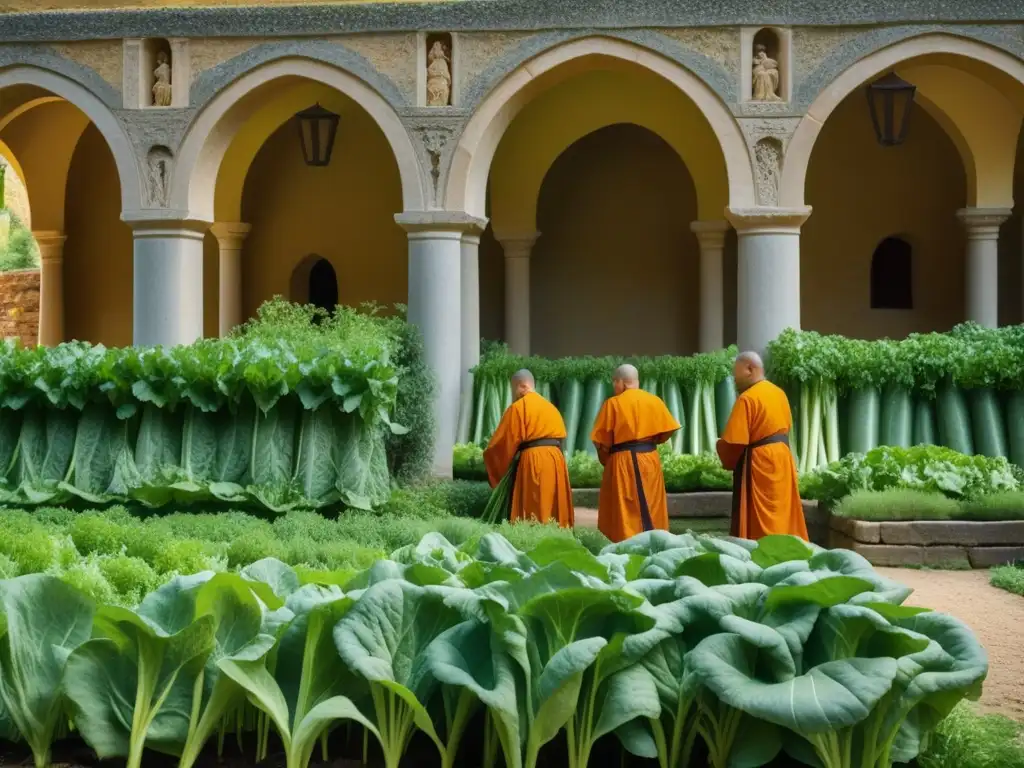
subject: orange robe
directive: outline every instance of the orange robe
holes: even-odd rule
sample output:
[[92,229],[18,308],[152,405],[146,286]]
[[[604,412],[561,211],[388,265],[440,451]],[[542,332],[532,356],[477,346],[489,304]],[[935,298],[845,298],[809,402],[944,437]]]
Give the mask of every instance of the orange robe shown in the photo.
[[766,380],[753,385],[739,396],[716,448],[724,466],[734,472],[732,536],[755,540],[771,534],[791,534],[807,540],[808,535],[798,488],[796,465],[789,445],[783,442],[755,444],[778,435],[789,435],[792,428],[791,410],[784,390]]
[[[512,522],[531,519],[546,523],[554,518],[561,527],[572,527],[574,523],[574,509],[567,465],[562,450],[556,446],[538,446],[522,451],[516,477],[510,518]],[[505,412],[483,455],[492,489],[500,482],[522,443],[536,439],[552,438],[564,440],[567,434],[563,419],[555,406],[535,392],[530,392],[512,404]]]
[[[628,389],[604,402],[590,435],[604,469],[599,499],[598,527],[612,542],[619,542],[652,528],[668,530],[667,497],[660,458],[657,451],[633,453],[629,450],[612,452],[612,446],[639,441],[662,444],[680,427],[661,399],[640,389]],[[642,511],[634,463],[635,457],[648,510],[647,521]]]

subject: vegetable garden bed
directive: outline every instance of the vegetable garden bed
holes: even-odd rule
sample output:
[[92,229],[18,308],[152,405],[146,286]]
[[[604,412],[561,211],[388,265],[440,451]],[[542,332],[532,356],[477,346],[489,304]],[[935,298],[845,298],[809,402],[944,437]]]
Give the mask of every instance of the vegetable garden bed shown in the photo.
[[789,537],[769,537],[757,543],[654,532],[609,547],[598,557],[570,539],[549,539],[524,552],[494,533],[458,549],[435,533],[356,574],[300,574],[276,560],[262,560],[240,572],[176,577],[131,609],[99,604],[53,577],[34,574],[0,582],[3,614],[0,736],[24,739],[39,767],[50,763],[54,741],[73,728],[103,758],[126,757],[128,767],[207,765],[217,751],[241,748],[247,763],[305,768],[326,748],[329,759],[345,766],[368,751],[376,766],[495,766],[502,761],[511,768],[623,765],[623,750],[668,768],[791,765],[794,759],[831,768],[887,767],[914,759],[938,724],[961,699],[979,694],[989,663],[971,630],[952,617],[902,606],[910,591],[880,576],[856,553],[815,549]]
[[0,503],[26,505],[77,503],[91,506],[128,501],[156,507],[171,503],[217,502],[276,511],[339,504],[366,509],[384,504],[390,491],[387,449],[393,434],[407,431],[392,421],[399,393],[399,370],[393,361],[405,352],[396,323],[342,309],[316,326],[308,312],[279,301],[266,305],[259,318],[232,338],[202,341],[171,349],[110,349],[78,342],[28,349],[7,341],[0,356]]
[[[850,453],[865,453],[879,446],[942,445],[963,453],[1007,458],[1024,467],[1024,325],[990,330],[966,323],[945,334],[918,334],[901,341],[863,341],[788,330],[769,346],[769,377],[787,389],[795,421],[791,444],[802,472],[824,466]],[[559,360],[515,357],[498,350],[486,355],[474,373],[474,417],[461,427],[460,441],[484,445],[511,399],[508,377],[523,366],[534,372],[540,392],[558,405],[568,430],[567,451],[594,451],[588,436],[601,403],[610,393],[612,370],[625,360],[608,358],[571,358]],[[732,349],[684,358],[654,358],[630,360],[640,369],[642,387],[662,397],[682,428],[670,442],[671,452],[697,455],[712,450],[736,398],[730,368],[736,350]]]

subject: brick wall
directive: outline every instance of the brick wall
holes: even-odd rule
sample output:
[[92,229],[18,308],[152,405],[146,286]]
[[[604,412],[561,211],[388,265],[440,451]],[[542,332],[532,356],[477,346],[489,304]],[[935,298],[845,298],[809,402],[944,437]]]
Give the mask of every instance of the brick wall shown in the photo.
[[40,282],[40,274],[38,270],[26,270],[0,273],[0,338],[16,336],[21,338],[23,344],[27,346],[36,346],[38,337]]

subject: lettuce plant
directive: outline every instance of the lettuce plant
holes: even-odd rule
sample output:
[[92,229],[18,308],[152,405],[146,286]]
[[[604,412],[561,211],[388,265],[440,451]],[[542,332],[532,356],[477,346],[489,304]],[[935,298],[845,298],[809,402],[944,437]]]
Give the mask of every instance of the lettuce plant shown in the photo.
[[19,733],[31,748],[37,768],[48,765],[54,733],[64,713],[62,681],[69,654],[90,638],[95,607],[90,599],[52,576],[30,575],[0,582],[0,599],[3,611],[0,627],[0,699],[5,717],[0,717],[0,732],[9,738]]

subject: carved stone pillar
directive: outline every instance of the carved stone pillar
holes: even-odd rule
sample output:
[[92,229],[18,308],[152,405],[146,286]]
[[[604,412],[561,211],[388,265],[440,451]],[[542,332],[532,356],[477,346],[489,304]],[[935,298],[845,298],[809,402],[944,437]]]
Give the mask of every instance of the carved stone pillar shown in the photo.
[[700,248],[699,276],[700,280],[699,351],[708,352],[724,348],[724,299],[723,276],[723,255],[725,236],[730,224],[725,221],[696,221],[691,224],[691,230],[696,234]]
[[996,328],[998,324],[998,247],[999,227],[1010,217],[1011,209],[997,208],[963,208],[956,213],[966,228],[967,240],[965,287],[965,319],[989,328]]
[[203,240],[208,222],[156,217],[159,211],[140,211],[123,214],[122,218],[132,227],[134,240],[133,281],[133,341],[136,346],[169,346],[192,343],[203,336]]
[[532,249],[540,233],[531,233],[523,235],[506,235],[497,237],[503,248],[505,257],[505,333],[506,341],[512,353],[525,356],[530,354],[531,342],[530,297],[530,260]]
[[738,233],[737,311],[737,343],[740,351],[752,350],[763,354],[768,344],[787,328],[800,329],[800,259],[799,254],[800,228],[811,212],[810,207],[796,208],[727,209],[726,216]]
[[396,215],[396,222],[407,231],[409,246],[409,286],[408,313],[409,321],[418,326],[423,334],[424,356],[436,379],[434,459],[432,472],[439,477],[452,477],[452,450],[456,439],[462,382],[462,325],[461,292],[462,246],[464,234],[483,230],[486,222],[466,214],[446,211],[424,212],[406,212]]
[[217,222],[212,225],[210,231],[217,238],[219,249],[219,335],[223,337],[229,334],[231,330],[243,322],[242,301],[242,279],[241,258],[244,241],[251,229],[251,224],[237,222]]
[[34,231],[33,236],[38,244],[40,255],[40,283],[38,343],[45,346],[54,346],[64,341],[63,249],[66,237],[62,231]]
[[479,363],[480,353],[480,303],[479,280],[479,256],[480,230],[472,230],[463,234],[461,240],[461,264],[460,277],[461,311],[461,364],[462,378],[460,396],[460,406],[457,436],[457,442],[468,442],[470,433],[473,410],[473,379],[470,371]]

